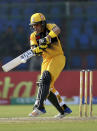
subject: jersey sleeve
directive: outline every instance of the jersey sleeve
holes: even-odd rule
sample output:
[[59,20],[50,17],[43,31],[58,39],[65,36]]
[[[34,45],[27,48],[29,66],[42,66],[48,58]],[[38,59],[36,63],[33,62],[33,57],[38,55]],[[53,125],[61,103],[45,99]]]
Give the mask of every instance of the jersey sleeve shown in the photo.
[[47,24],[48,31],[49,29],[50,31],[56,26],[58,25],[55,24]]
[[38,45],[36,39],[35,34],[33,32],[30,36],[30,45],[31,47],[36,46]]
[[[54,38],[58,37],[59,33],[59,29],[58,29],[59,27],[55,24],[48,24],[48,27],[47,27],[49,31],[50,31],[48,35],[52,38]],[[56,34],[55,32],[56,30]],[[55,31],[54,32],[54,30],[55,30]],[[58,31],[58,34],[57,32]]]

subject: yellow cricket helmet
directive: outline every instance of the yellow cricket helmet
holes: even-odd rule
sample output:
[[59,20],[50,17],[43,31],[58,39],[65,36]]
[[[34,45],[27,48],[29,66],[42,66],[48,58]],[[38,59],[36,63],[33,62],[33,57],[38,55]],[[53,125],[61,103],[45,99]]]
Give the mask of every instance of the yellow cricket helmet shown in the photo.
[[34,25],[38,23],[42,23],[46,22],[46,20],[45,16],[41,13],[36,13],[32,15],[30,19],[30,25],[29,23],[30,26]]

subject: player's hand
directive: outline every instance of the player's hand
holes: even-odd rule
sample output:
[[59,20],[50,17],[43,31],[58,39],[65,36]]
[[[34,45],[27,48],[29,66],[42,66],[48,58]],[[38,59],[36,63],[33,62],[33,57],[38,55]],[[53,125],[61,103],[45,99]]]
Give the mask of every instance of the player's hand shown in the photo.
[[39,48],[43,50],[47,48],[49,46],[45,43],[41,43],[40,45],[39,43]]
[[39,40],[39,47],[42,49],[46,49],[48,46],[49,43],[50,45],[51,41],[48,37],[45,37]]
[[41,47],[38,46],[37,47],[32,49],[33,53],[35,53],[36,55],[40,54],[38,55],[42,54],[43,50],[39,48]]

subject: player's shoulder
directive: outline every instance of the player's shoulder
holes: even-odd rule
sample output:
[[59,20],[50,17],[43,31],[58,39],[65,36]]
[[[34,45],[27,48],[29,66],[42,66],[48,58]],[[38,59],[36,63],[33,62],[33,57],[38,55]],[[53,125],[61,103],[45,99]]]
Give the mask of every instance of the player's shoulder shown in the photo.
[[30,38],[35,38],[36,32],[35,31],[30,34]]
[[47,23],[46,27],[50,30],[57,25],[54,23]]
[[35,30],[34,32],[32,32],[30,36],[35,36],[36,34]]

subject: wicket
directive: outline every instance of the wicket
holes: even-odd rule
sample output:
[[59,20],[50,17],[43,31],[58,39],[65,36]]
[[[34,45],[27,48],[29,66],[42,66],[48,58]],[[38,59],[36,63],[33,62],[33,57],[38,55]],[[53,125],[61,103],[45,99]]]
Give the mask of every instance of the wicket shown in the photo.
[[[80,73],[80,98],[79,113],[80,117],[82,117],[82,111],[83,99],[83,95],[84,97],[84,116],[87,117],[88,116],[87,112],[87,108],[88,94],[88,86],[89,88],[89,115],[91,118],[92,114],[92,93],[93,79],[93,71],[89,70],[81,70]],[[83,87],[84,85],[84,89]],[[83,94],[84,91],[84,95]]]

